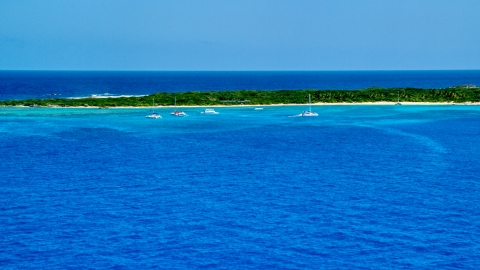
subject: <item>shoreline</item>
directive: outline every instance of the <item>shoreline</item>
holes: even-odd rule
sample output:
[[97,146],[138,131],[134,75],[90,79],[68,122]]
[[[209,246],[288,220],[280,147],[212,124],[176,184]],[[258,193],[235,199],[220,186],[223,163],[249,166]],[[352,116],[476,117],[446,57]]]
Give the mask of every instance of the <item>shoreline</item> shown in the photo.
[[[212,105],[208,106],[202,105],[181,105],[173,106],[175,105],[161,106],[137,106],[139,107],[131,106],[117,106],[113,107],[91,106],[66,106],[68,107],[60,106],[26,106],[22,105],[14,106],[0,106],[2,108],[63,108],[86,109],[129,109],[168,108],[173,108],[177,107],[184,108],[226,108],[233,107],[231,108],[252,107],[252,108],[259,107],[299,107],[310,106],[307,104],[270,104],[266,105]],[[312,103],[311,106],[374,106],[378,105],[389,106],[396,106],[397,102],[372,102],[350,103],[345,102],[333,103],[324,103],[320,102],[318,103]],[[400,101],[401,105],[412,106],[418,105],[425,106],[442,106],[447,105],[454,106],[452,105],[469,106],[480,106],[480,102],[467,102],[463,103],[445,102],[401,102]]]
[[97,98],[75,99],[33,99],[0,101],[0,105],[12,106],[45,107],[88,107],[112,108],[116,107],[125,108],[142,108],[146,107],[171,108],[176,102],[179,107],[189,108],[210,107],[283,106],[307,106],[312,95],[312,105],[317,106],[371,105],[394,105],[399,101],[403,105],[446,105],[469,104],[480,104],[480,88],[424,89],[411,88],[397,89],[369,88],[368,89],[351,91],[345,90],[290,90],[268,91],[249,90],[209,92],[191,92],[173,93],[159,92],[147,96],[114,98],[113,95]]

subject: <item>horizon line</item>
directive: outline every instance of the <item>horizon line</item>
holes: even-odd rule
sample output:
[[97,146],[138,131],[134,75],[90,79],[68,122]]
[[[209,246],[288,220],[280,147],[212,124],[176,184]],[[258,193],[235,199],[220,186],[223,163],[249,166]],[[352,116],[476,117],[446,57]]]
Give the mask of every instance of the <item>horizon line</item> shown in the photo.
[[313,70],[308,69],[304,70],[289,70],[285,69],[271,70],[212,70],[156,70],[146,69],[144,70],[140,69],[136,70],[118,69],[119,70],[114,69],[108,70],[110,69],[0,69],[0,72],[5,71],[42,71],[49,72],[53,71],[60,72],[119,72],[349,72],[354,71],[358,72],[381,71],[480,71],[480,69],[359,69],[355,69],[347,70],[349,69],[329,70]]

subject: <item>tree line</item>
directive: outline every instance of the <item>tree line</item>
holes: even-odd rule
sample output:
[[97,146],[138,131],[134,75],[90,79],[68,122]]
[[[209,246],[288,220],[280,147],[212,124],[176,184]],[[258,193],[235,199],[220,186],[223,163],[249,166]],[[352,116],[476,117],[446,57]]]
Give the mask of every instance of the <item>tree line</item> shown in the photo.
[[118,107],[150,107],[155,100],[155,106],[166,106],[173,105],[175,97],[178,106],[199,105],[199,106],[218,105],[258,105],[281,104],[303,104],[308,102],[308,95],[311,95],[312,103],[320,102],[327,103],[352,103],[375,102],[416,102],[451,102],[455,103],[480,102],[480,87],[457,87],[441,89],[397,88],[389,88],[371,87],[363,90],[317,90],[313,89],[299,90],[278,90],[272,91],[250,90],[203,92],[183,92],[173,93],[161,92],[146,96],[136,97],[98,98],[67,99],[63,98],[12,100],[0,101],[0,105],[9,106],[53,106],[68,107],[72,106]]

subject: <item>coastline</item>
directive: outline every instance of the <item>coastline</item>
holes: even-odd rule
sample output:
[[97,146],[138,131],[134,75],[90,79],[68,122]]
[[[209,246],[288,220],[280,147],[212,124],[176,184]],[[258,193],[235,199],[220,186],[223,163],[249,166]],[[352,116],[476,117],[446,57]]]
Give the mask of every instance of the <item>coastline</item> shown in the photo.
[[414,88],[392,89],[375,88],[351,91],[345,90],[294,90],[266,91],[250,90],[209,92],[155,93],[149,96],[116,98],[111,95],[100,98],[70,99],[36,99],[0,101],[0,105],[11,106],[45,107],[108,108],[139,108],[150,107],[167,108],[174,107],[175,99],[178,107],[230,107],[235,106],[239,107],[258,106],[304,106],[310,102],[305,102],[312,96],[312,105],[317,106],[371,105],[393,105],[399,102],[403,105],[463,105],[480,104],[480,88],[463,88],[439,89],[418,89]]
[[[131,109],[164,108],[173,108],[177,107],[186,108],[219,108],[252,107],[252,108],[259,107],[301,107],[308,106],[308,104],[270,104],[266,105],[256,104],[242,105],[238,104],[236,105],[211,105],[207,106],[203,105],[181,105],[173,106],[175,105],[160,106],[162,105],[154,106],[116,106],[112,107],[90,106],[27,106],[23,105],[11,106],[0,106],[0,107],[5,108],[63,108],[86,109]],[[345,102],[331,103],[327,103],[319,102],[317,103],[312,103],[312,106],[374,106],[378,105],[389,106],[395,106],[398,102],[369,102],[349,103]],[[418,106],[416,105],[425,106],[443,106],[447,105],[454,106],[452,105],[469,106],[479,106],[480,102],[466,102],[462,103],[446,102],[401,102],[400,101],[401,105],[412,106]]]

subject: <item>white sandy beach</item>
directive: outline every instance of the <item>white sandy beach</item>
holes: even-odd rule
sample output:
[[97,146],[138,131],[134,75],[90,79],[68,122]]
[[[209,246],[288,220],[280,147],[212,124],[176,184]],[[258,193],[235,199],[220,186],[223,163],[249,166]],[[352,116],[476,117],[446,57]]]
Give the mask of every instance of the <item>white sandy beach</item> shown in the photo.
[[[235,105],[178,105],[175,107],[190,108],[217,108],[240,107],[269,107],[292,106],[301,107],[308,106],[308,104],[280,104],[258,105],[242,105],[239,104]],[[395,106],[398,102],[374,102],[352,103],[323,103],[312,103],[312,106],[369,106],[376,105]],[[401,102],[401,105],[427,106],[450,105],[480,105],[480,103],[467,102],[463,103],[443,102]],[[96,106],[70,106],[66,107],[54,106],[35,106],[35,108],[103,108]],[[115,107],[108,107],[108,109],[131,109],[148,108],[152,108],[152,106],[133,107],[131,106],[117,106]],[[165,106],[158,105],[154,108],[175,108],[174,104]],[[30,107],[21,105],[22,106],[2,106],[5,107]]]

